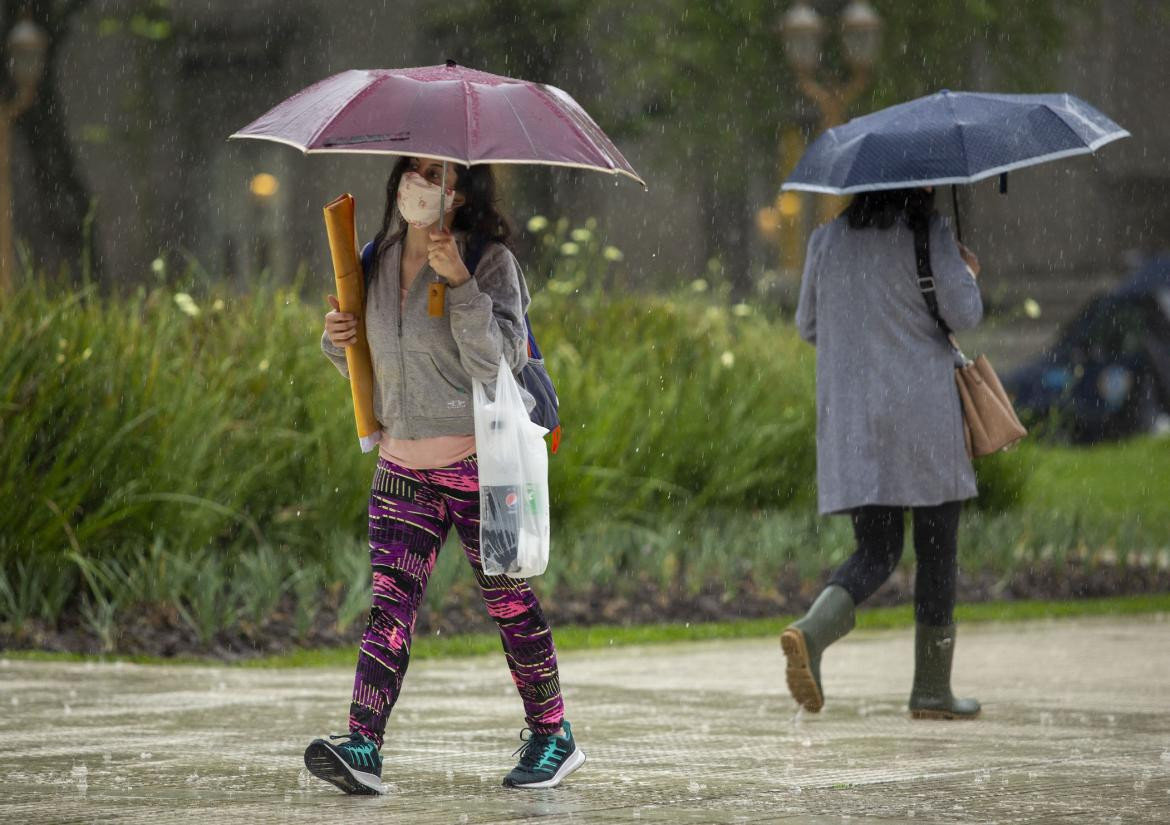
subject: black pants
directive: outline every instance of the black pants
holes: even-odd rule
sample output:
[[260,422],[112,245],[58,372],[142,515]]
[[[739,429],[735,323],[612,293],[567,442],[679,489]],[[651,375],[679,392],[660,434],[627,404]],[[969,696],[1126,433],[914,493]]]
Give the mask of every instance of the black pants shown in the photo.
[[[912,508],[913,537],[917,563],[914,598],[916,621],[933,626],[945,626],[952,623],[956,592],[957,564],[957,535],[962,502],[954,501],[931,507]],[[829,581],[849,591],[855,604],[860,604],[877,590],[894,571],[902,555],[904,540],[904,507],[866,506],[853,511],[852,520],[858,549],[834,574]]]

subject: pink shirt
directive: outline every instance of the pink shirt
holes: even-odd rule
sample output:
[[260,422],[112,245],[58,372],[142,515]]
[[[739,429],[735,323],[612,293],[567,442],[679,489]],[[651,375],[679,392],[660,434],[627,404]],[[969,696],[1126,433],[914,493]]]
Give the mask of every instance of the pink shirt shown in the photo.
[[[395,439],[384,435],[379,445],[379,457],[409,469],[437,469],[450,466],[474,454],[476,450],[475,435],[441,436],[417,439]],[[400,287],[400,301],[405,302],[407,291],[406,287]]]

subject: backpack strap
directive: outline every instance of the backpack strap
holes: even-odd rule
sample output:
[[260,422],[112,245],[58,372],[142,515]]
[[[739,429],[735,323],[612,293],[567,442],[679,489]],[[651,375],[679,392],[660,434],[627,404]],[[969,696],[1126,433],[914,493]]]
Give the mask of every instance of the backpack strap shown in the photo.
[[473,235],[469,235],[464,248],[463,257],[464,264],[470,275],[474,275],[477,268],[486,250],[489,243],[486,239],[480,236]]
[[365,289],[367,293],[372,276],[372,267],[374,255],[374,242],[370,241],[365,244],[361,251],[360,256],[361,265],[363,272]]
[[527,343],[528,357],[532,359],[543,360],[543,356],[534,336],[528,315],[526,312],[524,317],[527,333]]
[[[480,236],[469,236],[464,251],[463,258],[465,266],[470,274],[474,274],[488,246],[488,241]],[[527,349],[529,358],[542,359],[542,355],[533,333],[530,321],[526,313],[524,317],[527,336]]]

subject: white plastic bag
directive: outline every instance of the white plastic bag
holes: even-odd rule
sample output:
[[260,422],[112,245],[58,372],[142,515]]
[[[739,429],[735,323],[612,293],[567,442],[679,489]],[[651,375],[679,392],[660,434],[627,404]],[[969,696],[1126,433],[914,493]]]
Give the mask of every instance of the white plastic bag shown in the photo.
[[485,386],[480,381],[473,381],[474,414],[480,490],[480,550],[484,574],[525,578],[541,574],[547,567],[550,541],[547,450],[543,436],[548,432],[529,419],[517,382],[502,356],[495,384],[494,401],[489,401]]

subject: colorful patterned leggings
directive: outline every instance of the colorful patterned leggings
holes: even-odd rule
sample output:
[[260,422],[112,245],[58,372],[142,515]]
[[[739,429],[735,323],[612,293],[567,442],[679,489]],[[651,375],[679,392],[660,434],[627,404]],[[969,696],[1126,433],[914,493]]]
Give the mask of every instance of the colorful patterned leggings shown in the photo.
[[411,470],[382,459],[377,464],[369,504],[369,538],[373,585],[373,604],[359,652],[349,724],[350,730],[360,732],[381,746],[389,712],[397,700],[409,660],[412,633],[429,578],[450,527],[454,524],[479,586],[487,610],[499,628],[507,662],[524,705],[527,726],[537,733],[552,733],[562,725],[563,706],[552,632],[534,593],[526,581],[483,574],[479,550],[479,486],[475,455],[449,467],[435,470]]

